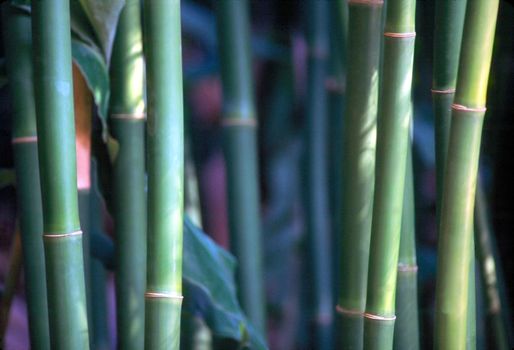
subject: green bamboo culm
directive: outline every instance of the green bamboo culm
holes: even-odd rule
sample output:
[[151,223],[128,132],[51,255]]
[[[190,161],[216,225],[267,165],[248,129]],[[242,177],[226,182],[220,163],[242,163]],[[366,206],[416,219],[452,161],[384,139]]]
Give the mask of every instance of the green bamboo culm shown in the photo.
[[436,291],[436,309],[435,348],[440,349],[465,349],[467,336],[468,298],[468,289],[471,254],[473,245],[473,213],[481,134],[485,109],[487,89],[499,0],[468,0],[466,11],[455,98],[452,107],[451,127],[445,169],[439,231],[438,269]]
[[324,85],[327,74],[329,42],[328,32],[329,2],[325,0],[310,0],[306,3],[307,17],[307,43],[309,52],[307,68],[306,121],[305,135],[306,139],[305,156],[306,183],[305,202],[308,245],[308,254],[311,262],[309,267],[310,285],[309,304],[314,336],[313,344],[316,349],[333,349],[332,339],[334,312],[333,305],[330,242],[331,238],[329,217],[329,200],[327,183],[328,179],[328,145],[326,141],[328,137],[327,125],[328,121],[327,98],[327,93]]
[[265,319],[265,303],[262,266],[260,224],[257,149],[257,125],[253,86],[248,7],[248,0],[224,0],[216,2],[220,61],[223,95],[224,152],[226,157],[229,214],[230,246],[238,261],[237,280],[240,300],[243,309],[254,326],[260,331],[264,332],[266,328]]
[[89,342],[85,288],[82,241],[78,214],[73,96],[71,48],[70,15],[69,1],[47,0],[32,2],[32,31],[34,47],[34,73],[38,139],[38,150],[43,210],[43,236],[47,278],[49,325],[52,349],[89,349]]
[[43,241],[41,234],[43,230],[43,216],[41,199],[37,144],[36,116],[33,83],[31,20],[29,16],[6,2],[2,8],[6,50],[7,70],[9,85],[13,102],[13,143],[21,235],[23,260],[25,279],[30,343],[30,347],[35,350],[43,350],[50,349],[50,340],[48,318],[45,263]]
[[184,174],[183,82],[182,77],[180,0],[152,0],[144,2],[144,48],[146,60],[148,108],[147,138],[148,208],[147,273],[145,299],[145,349],[151,350],[168,349],[178,350],[180,342],[180,327],[182,296],[182,265]]
[[363,314],[366,304],[366,293],[372,216],[375,167],[376,130],[379,84],[379,65],[381,34],[382,1],[348,1],[349,20],[347,70],[347,89],[344,119],[343,150],[343,160],[344,168],[342,195],[342,213],[340,233],[339,294],[337,309],[340,317],[339,344],[341,349],[362,349],[364,325]]
[[415,40],[415,0],[390,0],[387,4],[383,49],[383,72],[381,77],[379,106],[378,110],[375,184],[366,306],[364,316],[364,349],[392,349],[395,318],[395,304],[396,282],[399,251],[406,168],[409,143],[409,130],[411,123],[411,92],[414,46]]
[[147,241],[146,232],[147,228],[145,178],[145,153],[144,66],[140,4],[140,0],[127,0],[119,18],[113,49],[110,74],[111,82],[111,92],[109,121],[112,134],[119,144],[118,151],[113,163],[113,211],[116,242],[115,247],[116,269],[115,279],[116,285],[116,310],[118,349],[140,349],[144,348],[145,310],[144,294],[146,282],[146,249]]
[[[467,0],[449,1],[437,0],[435,6],[434,58],[434,66],[432,91],[434,111],[436,172],[436,220],[439,227],[443,186],[444,171],[450,131],[451,119],[451,107],[455,93],[458,66]],[[470,312],[468,317],[467,346],[468,350],[474,349],[476,335],[475,312]],[[468,301],[468,308],[475,308],[475,284],[474,259],[471,259],[469,286],[470,297]],[[474,247],[471,253],[474,257]]]
[[412,156],[412,143],[409,142],[405,183],[401,229],[400,248],[399,252],[396,299],[396,314],[397,318],[395,324],[393,345],[395,350],[416,350],[420,349],[419,328],[417,277],[418,266],[417,265],[415,239],[415,204],[413,171]]

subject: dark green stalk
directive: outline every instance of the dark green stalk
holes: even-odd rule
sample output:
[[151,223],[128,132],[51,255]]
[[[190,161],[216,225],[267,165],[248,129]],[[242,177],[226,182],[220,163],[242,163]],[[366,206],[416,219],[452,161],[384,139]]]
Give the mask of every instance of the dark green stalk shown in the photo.
[[146,231],[147,227],[145,181],[145,143],[144,132],[145,128],[144,101],[144,67],[141,25],[140,0],[128,0],[120,15],[113,50],[111,69],[110,130],[120,146],[113,164],[113,209],[116,243],[115,247],[116,265],[116,297],[118,348],[140,350],[144,345],[144,333],[145,307],[144,298],[146,270]]
[[476,248],[477,254],[477,258],[481,271],[482,283],[486,297],[487,313],[486,319],[488,343],[492,348],[500,350],[505,350],[509,349],[507,330],[503,317],[502,311],[507,307],[501,298],[498,283],[498,273],[497,269],[498,263],[498,258],[495,252],[495,244],[494,237],[490,224],[486,198],[480,179],[477,184],[475,211],[475,233],[477,244]]
[[412,154],[412,144],[409,143],[407,158],[407,164],[402,215],[401,233],[398,266],[396,301],[396,311],[397,319],[395,323],[394,338],[394,349],[399,350],[415,350],[420,349],[419,332],[418,300],[417,295],[417,274],[418,268],[416,258],[415,233],[415,205],[413,173]]
[[436,294],[436,323],[435,346],[439,349],[464,349],[466,345],[470,263],[473,244],[473,212],[482,126],[485,112],[486,96],[499,0],[468,0],[466,12],[455,99],[452,108],[451,128],[445,170],[440,221],[438,267]]
[[382,1],[350,1],[349,5],[347,90],[344,120],[343,151],[342,162],[344,166],[341,228],[339,286],[338,310],[341,317],[340,342],[341,349],[360,349],[363,345],[363,333],[364,329],[363,314],[366,304],[366,294],[371,228],[375,174],[375,155],[379,78],[379,60],[380,54]]
[[409,128],[411,124],[411,92],[414,46],[415,40],[415,0],[389,0],[387,6],[383,51],[383,71],[380,84],[381,88],[378,112],[376,168],[369,269],[364,331],[364,349],[392,349],[395,317],[395,300],[397,271],[399,252],[403,202],[409,138]]
[[82,237],[78,215],[73,94],[71,54],[70,10],[68,1],[56,0],[32,1],[32,29],[34,48],[34,69],[38,140],[38,149],[43,209],[43,235],[47,273],[48,305],[51,343],[52,349],[88,349],[89,345],[82,245]]
[[144,45],[147,66],[148,110],[147,140],[148,182],[148,205],[147,280],[145,296],[145,349],[151,350],[168,349],[178,350],[180,342],[180,327],[182,296],[182,265],[184,169],[183,87],[182,78],[180,0],[151,0],[144,3],[145,40]]
[[330,239],[329,202],[327,183],[328,179],[327,128],[328,117],[327,112],[327,93],[324,85],[327,74],[329,42],[328,29],[329,2],[325,0],[309,0],[307,4],[307,44],[309,53],[307,67],[306,124],[305,132],[306,140],[305,150],[306,172],[306,179],[305,202],[309,257],[310,280],[309,297],[314,336],[314,345],[316,349],[333,349],[332,339],[334,312],[333,306]]
[[263,282],[260,226],[257,151],[257,135],[251,60],[250,35],[247,0],[224,0],[217,2],[219,48],[223,94],[224,151],[226,160],[229,214],[230,241],[231,249],[238,260],[237,278],[240,301],[244,310],[255,327],[262,332],[266,330],[265,302]]
[[36,116],[33,85],[32,42],[30,26],[30,17],[8,4],[3,4],[4,39],[6,46],[7,71],[13,104],[14,115],[13,122],[13,142],[16,176],[25,280],[30,342],[31,348],[35,350],[50,348],[45,266],[43,242],[41,234],[43,230],[43,217],[41,199],[37,145]]

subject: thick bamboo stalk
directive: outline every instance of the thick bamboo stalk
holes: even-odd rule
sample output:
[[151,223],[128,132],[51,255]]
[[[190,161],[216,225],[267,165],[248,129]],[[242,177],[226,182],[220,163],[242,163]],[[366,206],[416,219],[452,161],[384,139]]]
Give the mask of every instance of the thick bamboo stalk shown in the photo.
[[417,273],[418,269],[416,257],[415,236],[415,204],[413,171],[412,156],[412,143],[409,142],[403,206],[402,217],[400,245],[398,264],[397,286],[396,297],[396,311],[397,319],[395,323],[394,338],[393,344],[395,349],[400,350],[415,350],[420,349],[419,332],[419,325],[417,287]]
[[[436,174],[436,220],[439,227],[444,173],[451,123],[451,107],[454,97],[457,78],[458,61],[460,52],[466,5],[467,0],[450,1],[437,0],[435,8],[434,57],[434,67],[432,92],[434,109]],[[470,312],[467,322],[468,326],[467,337],[467,350],[474,349],[476,335],[475,312]],[[470,296],[467,307],[475,309],[475,284],[474,259],[471,259],[471,263],[469,287]],[[472,253],[474,257],[474,247]]]
[[50,349],[45,265],[43,242],[41,234],[43,230],[43,218],[41,198],[37,146],[36,116],[33,84],[32,43],[30,17],[8,4],[4,4],[2,9],[3,13],[4,33],[6,48],[7,72],[14,110],[13,127],[13,144],[15,164],[21,235],[26,291],[30,342],[32,350]]
[[396,283],[404,189],[409,138],[409,128],[411,124],[411,92],[415,31],[415,0],[390,0],[387,5],[387,10],[384,37],[383,70],[380,84],[381,88],[378,112],[376,168],[369,269],[364,331],[364,349],[392,349],[395,317],[395,301]]
[[343,162],[344,166],[341,228],[339,285],[338,311],[341,318],[340,345],[342,349],[362,349],[364,328],[363,315],[366,304],[366,294],[373,201],[373,193],[375,178],[375,162],[376,128],[378,101],[380,44],[381,40],[381,21],[383,1],[362,2],[350,0],[349,5],[347,90],[344,120],[343,151]]
[[260,227],[257,149],[257,136],[251,59],[248,5],[248,0],[224,0],[217,2],[219,48],[223,94],[224,151],[226,160],[229,213],[230,241],[231,250],[238,259],[237,280],[240,300],[243,309],[247,314],[250,320],[258,330],[265,331],[266,326],[264,289],[263,282]]
[[468,305],[468,289],[473,229],[473,212],[480,145],[488,81],[498,6],[498,0],[468,0],[466,12],[455,99],[452,108],[451,128],[445,169],[442,204],[441,209],[437,283],[436,290],[436,321],[435,346],[439,349],[464,349],[466,344]]
[[82,234],[79,223],[77,197],[75,138],[73,110],[73,94],[71,54],[70,10],[68,1],[54,0],[32,2],[32,31],[34,47],[34,68],[38,139],[38,149],[43,209],[43,235],[47,273],[48,305],[51,343],[52,349],[88,349],[89,345],[82,245]]
[[113,165],[113,212],[115,228],[116,284],[117,321],[118,349],[142,349],[144,345],[144,320],[145,308],[144,297],[146,270],[146,232],[147,226],[145,180],[145,141],[144,134],[145,126],[144,103],[144,66],[142,40],[140,4],[139,0],[129,0],[120,14],[113,50],[110,75],[111,79],[110,120],[110,130],[120,146]]
[[151,350],[168,349],[179,349],[180,339],[180,322],[182,299],[182,265],[183,201],[184,187],[183,183],[184,165],[183,92],[181,48],[180,0],[153,0],[144,2],[144,19],[145,29],[144,45],[147,67],[148,124],[147,129],[148,199],[147,278],[145,297],[145,349]]

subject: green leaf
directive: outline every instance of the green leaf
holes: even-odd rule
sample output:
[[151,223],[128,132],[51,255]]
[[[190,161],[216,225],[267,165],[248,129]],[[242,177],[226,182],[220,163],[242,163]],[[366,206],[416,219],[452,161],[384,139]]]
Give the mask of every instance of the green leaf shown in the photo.
[[108,70],[104,59],[100,53],[93,47],[75,38],[72,41],[72,49],[73,59],[82,73],[93,96],[103,127],[102,137],[106,142],[108,133],[107,124],[107,118],[109,102],[110,91]]
[[267,348],[264,338],[259,334],[247,320],[238,303],[234,277],[234,272],[236,264],[234,257],[217,245],[204,233],[198,228],[186,217],[184,221],[184,261],[183,268],[184,290],[184,309],[196,316],[201,316],[216,336],[235,339],[243,346],[248,346],[252,349],[258,350]]
[[106,58],[109,61],[117,25],[119,15],[122,9],[125,4],[125,0],[111,0],[107,1],[103,0],[79,0],[80,3],[89,21]]

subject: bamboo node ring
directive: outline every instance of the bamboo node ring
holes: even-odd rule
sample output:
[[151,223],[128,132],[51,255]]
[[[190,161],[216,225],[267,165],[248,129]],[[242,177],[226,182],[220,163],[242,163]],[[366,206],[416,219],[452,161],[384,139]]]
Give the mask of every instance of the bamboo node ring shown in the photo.
[[36,136],[25,136],[23,137],[16,137],[11,140],[12,144],[27,143],[34,143],[38,141],[38,137]]
[[486,107],[476,107],[476,108],[464,106],[465,105],[456,104],[452,104],[452,109],[455,110],[467,112],[484,112],[486,111]]
[[341,314],[343,314],[355,316],[362,316],[363,314],[363,312],[356,310],[345,309],[339,305],[336,305],[336,311]]
[[48,233],[44,233],[43,236],[44,239],[49,239],[64,238],[73,236],[77,236],[82,235],[82,231],[80,230],[76,230],[78,231],[73,231],[68,233],[56,234]]
[[392,38],[412,38],[416,36],[416,32],[401,32],[403,33],[397,32],[399,33],[393,32],[384,32],[384,36]]
[[145,298],[160,298],[171,299],[182,300],[183,298],[183,296],[175,293],[169,292],[145,292]]
[[382,316],[369,313],[364,312],[366,313],[362,314],[364,315],[364,317],[369,319],[381,321],[393,321],[397,318],[396,317],[395,315],[391,316]]
[[415,265],[405,264],[399,263],[398,266],[398,271],[401,272],[414,272],[418,271],[418,265],[414,264]]
[[374,5],[383,5],[384,1],[382,0],[348,0],[348,5],[356,4],[369,5],[373,6]]
[[127,120],[143,120],[146,118],[146,114],[144,113],[112,113],[111,115],[110,113],[110,118],[114,119]]
[[251,118],[233,118],[229,117],[227,118],[223,118],[221,122],[222,126],[227,127],[240,126],[253,127],[257,127],[257,122],[255,119]]
[[451,88],[442,90],[435,89],[431,89],[432,94],[450,94],[455,93],[455,88]]

